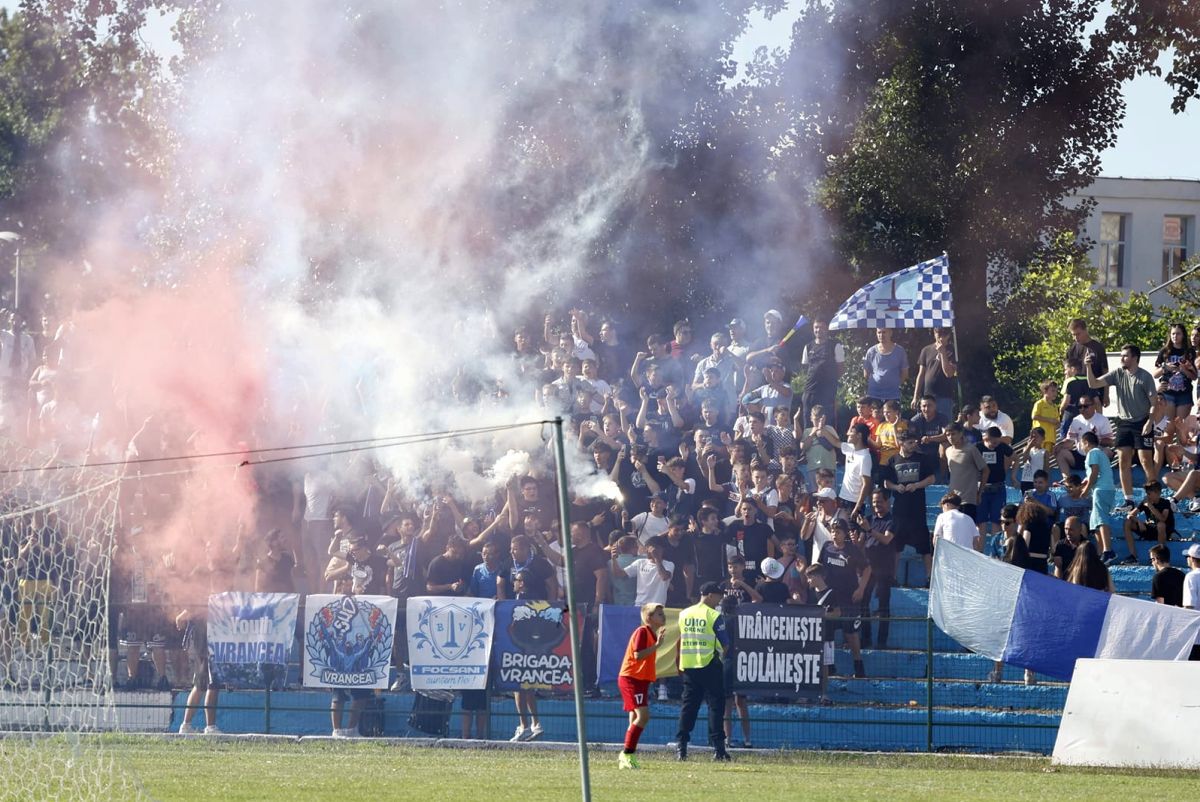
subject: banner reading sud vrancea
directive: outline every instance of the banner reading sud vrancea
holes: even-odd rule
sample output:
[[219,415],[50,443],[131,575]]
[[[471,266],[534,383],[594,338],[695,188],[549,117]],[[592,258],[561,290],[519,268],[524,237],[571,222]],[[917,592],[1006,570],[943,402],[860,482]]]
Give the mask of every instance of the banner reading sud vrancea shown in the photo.
[[303,674],[305,687],[356,688],[387,688],[390,670],[397,611],[397,599],[384,596],[315,594],[306,597]]
[[299,596],[295,594],[228,592],[209,595],[207,619],[207,643],[210,667],[215,681],[228,687],[262,688],[268,686],[278,688],[284,685],[289,652],[294,640]]
[[737,606],[730,629],[734,644],[732,656],[738,691],[750,693],[786,692],[805,697],[818,697],[822,690],[824,628],[823,611],[821,607],[765,604],[745,604]]
[[493,609],[497,602],[491,599],[425,596],[409,598],[407,608],[407,618],[411,683],[414,690],[480,690],[486,688],[489,656],[492,645],[494,622]]

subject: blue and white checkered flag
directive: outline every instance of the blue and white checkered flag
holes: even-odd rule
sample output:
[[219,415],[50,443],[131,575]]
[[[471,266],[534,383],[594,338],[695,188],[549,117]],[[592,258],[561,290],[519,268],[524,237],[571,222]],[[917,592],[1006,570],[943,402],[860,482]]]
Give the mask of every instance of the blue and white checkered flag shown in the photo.
[[830,322],[828,329],[921,328],[948,328],[954,325],[953,302],[950,283],[948,257],[944,254],[937,258],[920,263],[872,281],[854,293],[839,309]]

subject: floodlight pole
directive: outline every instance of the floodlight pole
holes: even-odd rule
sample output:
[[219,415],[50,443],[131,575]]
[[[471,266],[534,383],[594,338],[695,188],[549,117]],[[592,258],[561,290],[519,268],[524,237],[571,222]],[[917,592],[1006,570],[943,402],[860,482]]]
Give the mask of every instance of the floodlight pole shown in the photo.
[[568,496],[563,427],[563,418],[559,415],[553,421],[559,512],[567,604],[567,614],[571,648],[572,674],[580,765],[582,797],[583,802],[591,802],[591,793],[580,658],[581,654],[581,636],[575,598],[573,563],[573,549],[570,536],[570,505]]

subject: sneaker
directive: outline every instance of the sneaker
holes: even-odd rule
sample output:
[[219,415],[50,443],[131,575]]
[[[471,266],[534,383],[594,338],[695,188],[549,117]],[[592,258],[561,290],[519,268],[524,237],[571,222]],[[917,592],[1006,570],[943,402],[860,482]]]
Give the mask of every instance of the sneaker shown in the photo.
[[1128,498],[1124,499],[1112,509],[1114,513],[1123,512],[1128,512],[1133,510],[1135,506],[1132,500]]
[[204,734],[212,735],[215,734],[223,734],[219,727],[215,725],[209,725],[204,728]]
[[544,732],[543,728],[540,722],[535,722],[529,732],[530,732],[529,736],[524,740],[534,740],[541,737]]
[[712,758],[714,762],[731,762],[732,759],[730,754],[726,750],[724,746],[715,748]]
[[529,740],[532,735],[532,730],[518,725],[512,738],[510,738],[510,742],[521,742]]
[[1000,669],[993,669],[988,676],[988,682],[993,683],[1002,683],[1002,673]]
[[1138,558],[1132,554],[1121,560],[1118,564],[1121,565],[1131,565],[1135,566],[1140,564]]
[[657,696],[658,700],[663,702],[668,701],[668,691],[664,684],[660,684],[658,688]]
[[397,678],[394,683],[390,686],[389,690],[394,692],[398,692],[406,690],[404,681],[400,678]]
[[686,741],[680,741],[676,746],[676,756],[678,761],[686,761],[688,758],[688,746]]
[[334,728],[331,733],[331,737],[336,738],[346,738],[346,730],[342,728]]
[[747,749],[751,749],[753,748],[752,743],[748,740],[743,744],[743,748]]
[[1116,564],[1116,556],[1114,551],[1109,550],[1103,552],[1100,556],[1102,561],[1107,566],[1111,566]]
[[635,761],[632,755],[623,752],[619,754],[618,763],[618,769],[638,769],[640,767]]
[[189,723],[183,722],[178,729],[179,734],[196,734],[200,732],[200,730]]

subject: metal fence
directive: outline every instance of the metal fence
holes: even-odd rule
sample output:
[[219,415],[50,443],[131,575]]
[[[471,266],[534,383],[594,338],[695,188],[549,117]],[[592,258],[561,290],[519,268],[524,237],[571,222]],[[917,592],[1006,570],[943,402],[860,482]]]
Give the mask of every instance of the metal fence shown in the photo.
[[[923,616],[892,616],[888,649],[864,649],[866,678],[853,678],[849,651],[842,642],[820,699],[804,701],[783,694],[745,699],[745,720],[739,705],[729,706],[731,745],[772,748],[902,751],[1051,752],[1066,694],[1067,684],[1036,679],[1027,685],[1020,670],[1004,666],[997,682],[991,660],[964,651]],[[111,694],[115,716],[98,728],[165,732],[178,730],[192,678],[175,653],[179,643],[171,639],[156,645],[152,638],[146,646],[118,648],[115,690],[106,667],[45,666],[25,673],[36,680],[9,682],[0,693],[0,729],[58,729],[84,694]],[[330,691],[302,688],[298,649],[294,649],[285,690],[222,690],[216,722],[223,732],[311,735],[330,734]],[[361,733],[394,737],[458,737],[468,732],[501,741],[512,737],[518,725],[511,695],[491,691],[482,731],[469,727],[459,699],[444,708],[430,702],[422,715],[413,715],[414,694],[406,689],[375,692],[360,722]],[[621,742],[628,720],[614,687],[593,689],[584,707],[587,736],[593,742]],[[661,680],[651,702],[651,722],[642,739],[646,744],[675,741],[681,681]],[[539,693],[538,708],[544,740],[569,741],[576,739],[574,707],[571,698]],[[166,683],[153,671],[153,652],[160,649],[165,660]],[[693,744],[707,741],[704,711],[692,735]],[[126,682],[129,651],[141,665],[134,682]],[[193,723],[205,725],[204,711],[198,711]],[[53,649],[43,655],[52,661]]]

